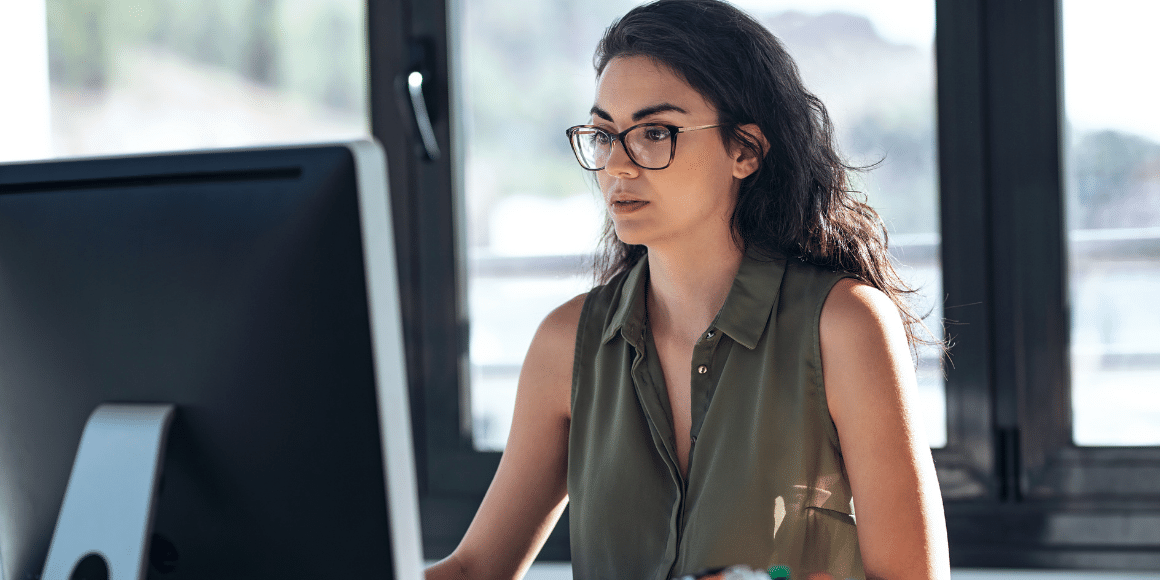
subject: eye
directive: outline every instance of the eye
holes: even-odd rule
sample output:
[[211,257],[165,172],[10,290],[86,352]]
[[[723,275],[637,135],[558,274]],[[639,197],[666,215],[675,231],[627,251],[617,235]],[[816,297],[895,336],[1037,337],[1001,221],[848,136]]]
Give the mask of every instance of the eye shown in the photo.
[[611,136],[608,132],[598,129],[593,129],[588,138],[592,143],[603,146],[609,144],[611,140]]
[[658,142],[667,141],[670,136],[670,132],[666,127],[657,125],[643,127],[643,136],[647,141],[654,142]]

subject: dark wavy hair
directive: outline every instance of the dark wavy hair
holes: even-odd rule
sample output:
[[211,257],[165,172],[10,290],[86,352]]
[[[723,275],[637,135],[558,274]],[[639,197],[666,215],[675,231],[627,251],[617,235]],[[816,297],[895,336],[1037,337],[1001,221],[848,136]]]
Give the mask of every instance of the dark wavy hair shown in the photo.
[[[836,151],[832,123],[822,102],[805,88],[797,67],[780,41],[767,29],[744,12],[721,0],[658,0],[634,8],[607,28],[595,51],[594,64],[598,77],[614,57],[644,56],[669,68],[709,101],[716,110],[726,148],[742,147],[762,160],[757,171],[742,181],[731,223],[742,247],[769,256],[794,258],[848,273],[884,292],[899,308],[912,349],[919,343],[937,344],[907,300],[914,291],[899,277],[887,253],[887,234],[880,216],[849,187],[848,174],[859,169],[846,164]],[[610,219],[606,219],[601,248],[596,257],[596,277],[601,284],[635,264],[646,252],[645,246],[625,244],[617,238]],[[759,141],[739,128],[746,124],[756,124],[768,142],[768,151]]]

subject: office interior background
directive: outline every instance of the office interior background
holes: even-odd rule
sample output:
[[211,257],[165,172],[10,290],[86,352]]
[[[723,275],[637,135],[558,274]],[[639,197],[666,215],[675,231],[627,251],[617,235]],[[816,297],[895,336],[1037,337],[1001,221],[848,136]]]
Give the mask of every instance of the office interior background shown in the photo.
[[[956,577],[969,578],[969,569],[1025,569],[1026,578],[1063,577],[1160,577],[1160,332],[1160,113],[1156,112],[1159,4],[1143,0],[736,0],[781,38],[834,118],[841,148],[854,165],[873,166],[856,181],[888,226],[893,256],[914,287],[928,326],[953,344],[948,360],[929,348],[915,354],[925,425],[943,489]],[[404,313],[426,556],[435,560],[455,548],[489,482],[505,443],[520,363],[537,324],[550,309],[592,285],[589,264],[603,221],[595,189],[573,159],[562,130],[586,120],[593,93],[592,49],[604,28],[634,0],[9,0],[0,7],[0,161],[339,140],[374,135],[388,152]],[[568,544],[566,516],[546,546],[535,574],[567,575]]]

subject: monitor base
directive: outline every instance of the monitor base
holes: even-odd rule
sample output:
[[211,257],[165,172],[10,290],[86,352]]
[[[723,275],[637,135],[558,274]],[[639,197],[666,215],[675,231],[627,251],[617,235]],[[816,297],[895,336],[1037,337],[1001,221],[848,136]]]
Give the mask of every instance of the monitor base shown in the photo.
[[174,405],[102,404],[92,414],[86,424],[71,472],[42,576],[42,580],[69,580],[79,574],[87,577],[104,567],[108,578],[116,580],[143,580],[146,574],[148,541],[152,526],[153,509],[169,428],[174,412]]

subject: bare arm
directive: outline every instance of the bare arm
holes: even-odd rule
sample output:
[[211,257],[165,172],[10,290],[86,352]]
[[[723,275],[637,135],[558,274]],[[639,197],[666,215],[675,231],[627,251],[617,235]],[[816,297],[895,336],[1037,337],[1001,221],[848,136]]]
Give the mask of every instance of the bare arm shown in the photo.
[[854,498],[859,542],[867,577],[894,580],[950,578],[945,518],[931,454],[916,423],[915,393],[916,381],[901,320],[895,306],[885,294],[865,284],[845,278],[833,288],[823,308],[820,329],[823,370],[829,409],[836,425]]
[[527,354],[520,375],[511,431],[496,474],[464,538],[451,555],[427,570],[427,579],[469,578],[473,579],[522,578],[566,506],[567,447],[570,417],[571,382],[575,339],[584,295],[571,300],[549,314],[538,329]]

